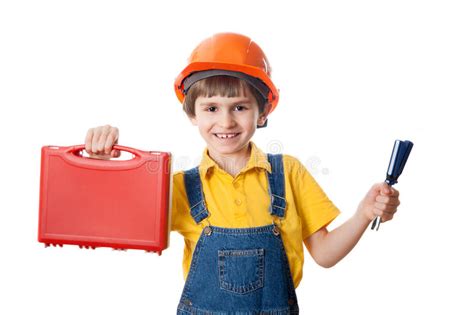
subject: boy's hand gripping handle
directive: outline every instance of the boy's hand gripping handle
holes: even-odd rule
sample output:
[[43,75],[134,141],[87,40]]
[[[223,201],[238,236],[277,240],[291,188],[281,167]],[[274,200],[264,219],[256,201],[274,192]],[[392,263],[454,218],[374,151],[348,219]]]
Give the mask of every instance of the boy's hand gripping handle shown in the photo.
[[[402,172],[410,153],[413,146],[412,142],[407,140],[403,141],[399,140],[396,140],[392,151],[391,157],[386,176],[385,182],[390,186],[396,184],[398,178]],[[371,229],[378,231],[381,221],[380,216],[377,216],[372,223]]]

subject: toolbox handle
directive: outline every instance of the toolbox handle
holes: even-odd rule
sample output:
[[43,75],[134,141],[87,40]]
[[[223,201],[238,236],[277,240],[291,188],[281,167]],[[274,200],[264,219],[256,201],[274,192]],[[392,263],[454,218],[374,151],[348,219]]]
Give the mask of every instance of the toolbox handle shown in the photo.
[[113,145],[113,149],[118,150],[125,151],[130,153],[134,155],[134,158],[129,160],[104,160],[84,157],[78,152],[85,150],[85,143],[80,145],[72,146],[66,148],[64,152],[63,156],[66,160],[72,164],[88,168],[101,169],[107,169],[111,168],[118,169],[129,169],[133,168],[138,167],[142,164],[149,159],[144,158],[143,151],[142,151],[129,147],[117,145]]
[[[125,151],[131,153],[138,157],[142,157],[143,156],[142,151],[129,147],[118,145],[114,145],[113,144],[112,149],[123,151]],[[85,144],[81,144],[83,145],[80,145],[69,147],[67,151],[66,152],[75,154],[80,151],[85,150]]]

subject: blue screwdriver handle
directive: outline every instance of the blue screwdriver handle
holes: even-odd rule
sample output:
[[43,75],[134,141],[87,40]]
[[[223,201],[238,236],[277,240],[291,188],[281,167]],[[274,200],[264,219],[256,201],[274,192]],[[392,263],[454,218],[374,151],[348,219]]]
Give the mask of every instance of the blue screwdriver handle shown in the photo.
[[[386,178],[385,182],[390,186],[392,186],[398,182],[398,178],[401,174],[403,170],[410,153],[413,146],[412,142],[407,140],[403,141],[399,140],[396,140],[393,148],[389,164],[387,171]],[[372,221],[371,229],[378,231],[381,221],[380,215],[378,216]]]

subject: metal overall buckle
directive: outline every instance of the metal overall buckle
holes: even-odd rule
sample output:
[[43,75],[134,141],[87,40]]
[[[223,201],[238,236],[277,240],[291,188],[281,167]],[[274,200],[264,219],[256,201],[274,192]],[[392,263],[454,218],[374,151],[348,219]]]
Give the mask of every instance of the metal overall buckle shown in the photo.
[[281,218],[278,217],[277,220],[279,223],[278,225],[276,222],[274,217],[272,220],[273,227],[272,230],[273,234],[276,236],[280,235],[281,231]]
[[210,225],[210,223],[208,219],[209,218],[205,218],[204,220],[200,222],[200,225],[204,226],[203,225],[203,221],[205,220],[207,224],[203,227],[203,231],[205,235],[210,236],[212,233],[212,229]]

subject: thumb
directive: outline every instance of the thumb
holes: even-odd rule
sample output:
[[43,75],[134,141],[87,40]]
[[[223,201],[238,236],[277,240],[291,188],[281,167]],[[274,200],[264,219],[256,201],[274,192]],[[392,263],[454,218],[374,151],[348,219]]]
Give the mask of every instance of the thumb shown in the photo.
[[[111,156],[115,158],[116,158],[120,157],[121,153],[121,151],[117,149],[114,149],[112,146]],[[118,143],[118,139],[119,138],[115,139],[113,146],[117,145]]]
[[121,153],[120,150],[113,149],[111,153],[111,156],[115,158],[116,158],[120,157]]
[[391,187],[385,182],[382,184],[381,193],[385,195],[389,195],[392,194],[393,191]]

